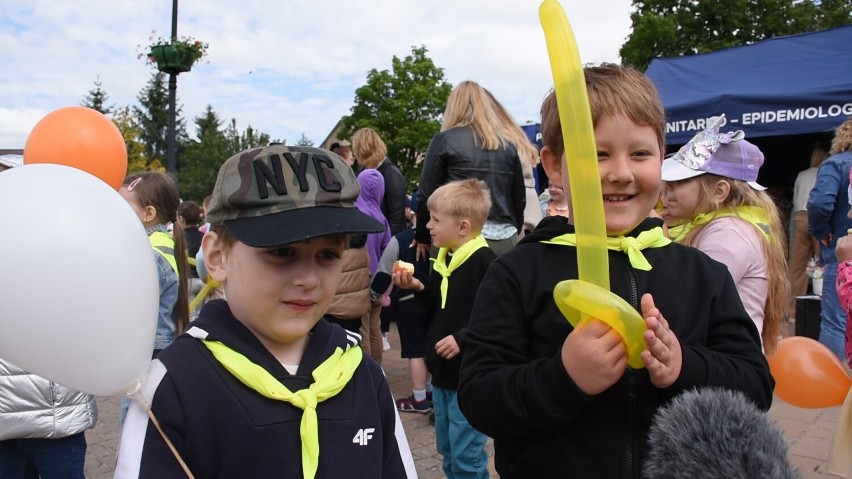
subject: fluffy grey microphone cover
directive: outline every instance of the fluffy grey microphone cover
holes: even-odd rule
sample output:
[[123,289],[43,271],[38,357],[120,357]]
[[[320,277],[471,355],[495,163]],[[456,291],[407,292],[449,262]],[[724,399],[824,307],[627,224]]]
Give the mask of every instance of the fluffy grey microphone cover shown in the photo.
[[787,444],[781,432],[765,413],[761,411],[741,393],[719,388],[704,388],[688,391],[678,396],[655,414],[649,434],[649,450],[643,466],[644,477],[651,479],[681,478],[708,479],[731,478],[754,479],[787,479],[801,477],[789,462]]

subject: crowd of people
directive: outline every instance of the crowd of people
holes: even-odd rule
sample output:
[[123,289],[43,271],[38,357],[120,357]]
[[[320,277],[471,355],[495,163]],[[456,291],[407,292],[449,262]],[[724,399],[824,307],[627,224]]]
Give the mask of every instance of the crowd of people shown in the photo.
[[[123,400],[116,477],[334,477],[355,472],[360,477],[417,477],[400,413],[429,415],[447,478],[489,477],[485,440],[494,438],[496,471],[502,477],[639,477],[650,470],[648,436],[656,413],[679,396],[706,388],[724,388],[763,412],[772,404],[774,382],[766,357],[773,352],[792,313],[791,299],[806,292],[801,273],[817,239],[828,286],[823,294],[821,341],[852,366],[848,317],[852,312],[852,265],[850,170],[852,166],[852,119],[839,126],[829,152],[815,150],[811,168],[797,179],[790,253],[781,213],[757,178],[766,157],[741,131],[721,131],[724,118],[715,118],[673,156],[665,158],[665,114],[653,83],[636,69],[606,64],[584,68],[598,156],[611,290],[642,315],[641,367],[628,366],[627,339],[603,321],[589,317],[571,326],[553,296],[557,283],[580,277],[577,237],[556,94],[550,91],[541,108],[543,146],[539,152],[493,94],[475,81],[459,82],[449,96],[441,128],[428,147],[415,191],[390,156],[379,131],[363,127],[328,150],[275,144],[228,158],[221,166],[213,192],[202,204],[181,200],[173,178],[158,172],[131,173],[119,189],[146,229],[157,266],[160,297],[156,333],[143,393],[151,404]],[[21,418],[0,409],[0,478],[84,477],[85,432],[98,418],[92,397],[31,375],[0,359],[0,390],[14,391]],[[398,325],[400,356],[408,360],[412,394],[394,399],[381,366],[391,321]],[[547,177],[533,177],[539,163]]]

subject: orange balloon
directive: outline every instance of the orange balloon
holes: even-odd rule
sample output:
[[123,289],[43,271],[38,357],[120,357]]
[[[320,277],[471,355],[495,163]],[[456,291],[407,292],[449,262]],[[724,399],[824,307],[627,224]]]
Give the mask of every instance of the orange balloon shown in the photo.
[[127,153],[124,140],[120,132],[113,122],[96,110],[80,106],[72,106],[58,109],[48,114],[37,123],[28,136],[23,152],[24,164],[47,163],[65,165],[85,171],[101,179],[115,189],[119,190],[127,171]]
[[799,336],[783,338],[779,343],[775,353],[767,358],[771,372],[776,381],[774,393],[782,400],[792,405],[803,408],[825,408],[843,404],[852,384],[852,380],[837,357],[823,344],[810,338]]

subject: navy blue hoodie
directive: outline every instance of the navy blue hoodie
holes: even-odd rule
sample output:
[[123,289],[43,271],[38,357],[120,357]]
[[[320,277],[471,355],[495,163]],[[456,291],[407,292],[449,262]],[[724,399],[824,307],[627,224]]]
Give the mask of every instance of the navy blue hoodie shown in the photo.
[[[235,478],[302,477],[300,426],[302,410],[288,403],[268,399],[244,385],[221,365],[198,338],[220,341],[263,367],[291,391],[307,388],[313,382],[312,371],[338,348],[357,347],[360,337],[324,320],[317,322],[296,375],[290,375],[247,328],[233,317],[225,300],[208,302],[189,329],[153,361],[144,388],[145,396],[152,399],[152,412],[196,478]],[[365,477],[399,478],[416,476],[407,442],[385,377],[380,367],[366,354],[352,378],[340,393],[318,404],[319,464],[315,478]],[[130,410],[122,433],[116,477],[169,478],[186,477],[157,430],[142,410],[134,405]]]

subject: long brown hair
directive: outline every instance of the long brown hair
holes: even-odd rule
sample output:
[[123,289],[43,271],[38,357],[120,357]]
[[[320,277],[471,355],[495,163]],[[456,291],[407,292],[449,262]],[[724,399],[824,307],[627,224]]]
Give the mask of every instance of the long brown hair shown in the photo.
[[[136,181],[133,190],[142,207],[152,206],[156,211],[156,221],[163,224],[176,223],[178,209],[180,205],[180,198],[176,182],[165,173],[153,172],[132,173],[125,178],[123,185],[127,186]],[[188,276],[187,246],[182,227],[173,227],[174,255],[177,267],[178,285],[179,285],[177,302],[173,313],[177,334],[182,333],[189,321]]]
[[[711,198],[711,192],[717,182],[723,179],[730,184],[730,191],[726,199],[720,203],[713,202],[715,211],[725,208],[735,208],[739,206],[753,206],[763,209],[769,219],[769,240],[761,233],[762,246],[767,267],[767,295],[764,307],[764,321],[761,333],[765,354],[770,354],[775,350],[781,330],[782,323],[787,315],[787,305],[791,294],[787,270],[786,253],[786,238],[777,207],[772,199],[767,193],[753,189],[747,182],[711,174],[705,174],[696,178],[700,185],[699,196],[705,198]],[[710,223],[706,223],[698,226],[687,234],[683,243],[694,247],[698,234]]]
[[522,162],[530,167],[534,167],[538,164],[539,158],[539,154],[537,149],[529,140],[527,136],[521,128],[517,124],[511,115],[489,90],[483,89],[491,103],[493,109],[497,120],[502,131],[501,135],[513,143],[517,149],[518,155]]

